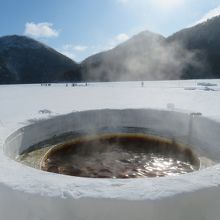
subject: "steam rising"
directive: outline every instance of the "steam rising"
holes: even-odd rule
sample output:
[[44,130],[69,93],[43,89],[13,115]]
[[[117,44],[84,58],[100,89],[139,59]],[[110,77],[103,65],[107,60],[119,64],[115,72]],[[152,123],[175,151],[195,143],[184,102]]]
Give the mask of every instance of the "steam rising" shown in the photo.
[[185,48],[182,43],[175,41],[168,42],[168,40],[162,36],[148,32],[143,32],[140,34],[135,36],[129,40],[115,48],[109,51],[98,54],[87,59],[82,63],[83,75],[84,79],[95,80],[99,79],[104,81],[129,80],[167,80],[180,79],[186,69],[191,66],[199,68],[201,64],[197,61],[198,53],[197,51],[190,51]]

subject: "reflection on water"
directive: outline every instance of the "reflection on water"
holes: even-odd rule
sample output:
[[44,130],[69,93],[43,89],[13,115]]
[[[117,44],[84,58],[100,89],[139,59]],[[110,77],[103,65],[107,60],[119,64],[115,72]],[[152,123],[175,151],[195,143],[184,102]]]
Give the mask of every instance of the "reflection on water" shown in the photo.
[[70,141],[52,148],[45,156],[41,165],[41,169],[46,171],[68,175],[85,177],[100,178],[130,178],[153,177],[161,177],[171,175],[178,175],[192,172],[199,169],[199,160],[190,149],[187,148],[170,140],[159,138],[154,136],[135,134],[112,134],[110,135],[103,135]]

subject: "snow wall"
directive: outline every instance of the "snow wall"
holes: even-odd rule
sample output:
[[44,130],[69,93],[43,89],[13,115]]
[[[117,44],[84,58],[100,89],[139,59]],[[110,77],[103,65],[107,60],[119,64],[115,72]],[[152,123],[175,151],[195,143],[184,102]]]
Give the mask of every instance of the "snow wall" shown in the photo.
[[220,123],[213,121],[198,114],[187,114],[170,111],[164,111],[149,109],[133,109],[117,110],[105,109],[71,113],[67,115],[59,116],[46,120],[40,121],[19,129],[8,137],[5,141],[0,164],[7,175],[0,175],[0,212],[3,220],[13,220],[17,219],[28,220],[42,220],[46,219],[63,220],[132,220],[185,220],[189,219],[198,220],[218,220],[220,215],[220,164],[196,172],[174,177],[131,179],[124,180],[118,179],[98,179],[73,177],[48,173],[21,165],[12,159],[33,145],[40,142],[65,133],[84,130],[92,134],[104,127],[132,127],[149,129],[149,132],[155,133],[165,137],[173,138],[192,147],[194,151],[215,161],[220,161]]

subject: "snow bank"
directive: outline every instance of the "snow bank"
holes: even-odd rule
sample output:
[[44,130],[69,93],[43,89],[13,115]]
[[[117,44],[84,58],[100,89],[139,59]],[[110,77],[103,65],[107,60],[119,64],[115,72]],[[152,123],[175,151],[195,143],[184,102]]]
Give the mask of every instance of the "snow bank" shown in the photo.
[[[219,162],[220,154],[219,150],[220,118],[219,110],[220,102],[220,91],[205,91],[199,90],[187,91],[182,88],[197,86],[197,81],[176,81],[171,82],[149,82],[142,88],[140,82],[91,84],[86,87],[65,87],[65,85],[53,85],[49,87],[43,87],[36,85],[0,86],[0,98],[1,102],[0,117],[0,165],[1,169],[0,176],[0,204],[1,220],[13,220],[18,219],[31,220],[67,220],[71,219],[82,220],[122,220],[127,219],[148,220],[218,220],[220,213],[220,164],[196,172],[174,177],[155,178],[149,179],[111,180],[80,178],[48,173],[28,167],[14,161],[14,157],[33,144],[59,134],[78,129],[88,129],[92,133],[98,128],[105,125],[137,126],[149,128],[149,132],[156,131],[162,135],[169,137],[174,137],[193,146],[194,150]],[[190,116],[190,112],[201,112],[203,116]],[[50,110],[48,114],[42,114],[42,109]],[[220,84],[220,80],[214,80],[209,82]],[[167,108],[172,111],[161,110]]]
[[[215,220],[220,213],[219,207],[220,203],[220,189],[218,186],[220,182],[220,177],[218,173],[220,169],[220,165],[214,166],[197,172],[175,177],[153,178],[121,180],[79,178],[48,173],[23,166],[8,161],[18,175],[14,179],[15,182],[7,179],[1,182],[0,192],[1,198],[5,198],[0,207],[1,210],[4,214],[4,219],[33,219],[33,215],[38,219],[92,219],[96,220],[129,219],[133,219],[168,220],[186,219],[201,220],[202,218]],[[115,110],[108,109],[104,110],[97,110],[78,112],[73,113],[38,122],[21,128],[8,137],[4,146],[4,151],[9,157],[14,158],[18,154],[22,152],[32,145],[57,135],[72,131],[85,130],[95,134],[98,129],[105,127],[134,127],[147,128],[151,132],[159,134],[166,137],[177,139],[192,146],[195,152],[199,152],[200,155],[208,156],[214,160],[220,160],[219,142],[220,124],[197,114],[187,114],[170,111],[165,111],[149,109],[133,109]],[[13,212],[6,211],[9,207],[13,207]]]

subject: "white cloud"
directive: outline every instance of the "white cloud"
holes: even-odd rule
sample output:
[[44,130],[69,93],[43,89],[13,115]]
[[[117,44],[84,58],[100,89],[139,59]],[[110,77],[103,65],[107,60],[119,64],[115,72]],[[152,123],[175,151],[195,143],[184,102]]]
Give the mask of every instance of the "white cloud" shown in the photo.
[[80,61],[89,56],[103,51],[109,50],[113,48],[119,44],[122,43],[130,38],[127,34],[123,33],[121,33],[117,35],[112,37],[112,38],[106,40],[106,43],[105,43],[98,45],[90,45],[89,47],[85,45],[78,44],[67,44],[63,45],[60,49],[57,50],[61,53],[74,60]]
[[58,37],[60,32],[54,29],[53,28],[53,24],[51,23],[45,22],[41,23],[27,22],[25,25],[25,29],[24,34],[27,35],[38,38],[42,37],[47,38],[54,37]]
[[118,45],[119,44],[120,44],[126,41],[130,38],[127,34],[123,33],[121,33],[117,35],[111,39],[109,41],[106,45],[105,48],[107,48],[111,49]]
[[123,42],[129,39],[129,36],[127,34],[123,33],[120,34],[115,37],[115,40],[118,42]]
[[198,25],[196,24],[202,23],[208,20],[209,19],[214,18],[212,17],[219,16],[220,14],[220,6],[218,6],[218,7],[213,9],[208,12],[199,20],[192,25]]
[[119,44],[120,44],[126,41],[130,38],[127,34],[123,33],[121,33],[117,35],[111,39],[107,41],[106,45],[104,46],[103,47],[104,50],[108,50],[113,48]]
[[106,43],[101,45],[94,45],[90,47],[91,55],[104,51],[110,50],[112,49],[118,45],[124,42],[130,38],[127,34],[123,33],[122,33],[120,34],[119,34],[110,39],[106,40]]
[[84,53],[82,52],[86,52],[87,49],[90,49],[86,46],[82,45],[66,44],[62,46],[61,49],[58,49],[60,52],[61,53],[74,60],[79,59],[81,57],[83,57]]

